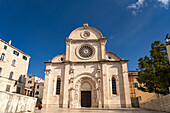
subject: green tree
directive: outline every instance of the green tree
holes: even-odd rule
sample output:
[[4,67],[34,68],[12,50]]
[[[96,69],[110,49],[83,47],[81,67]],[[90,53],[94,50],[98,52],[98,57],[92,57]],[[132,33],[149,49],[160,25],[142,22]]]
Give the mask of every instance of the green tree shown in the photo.
[[166,49],[165,45],[159,41],[153,41],[155,42],[151,44],[150,57],[146,56],[143,58],[141,58],[137,61],[139,61],[138,66],[139,64],[139,71],[137,80],[141,85],[137,88],[140,90],[147,92],[154,92],[158,94],[162,94],[165,95],[169,93],[168,87],[169,89],[170,85],[170,66],[168,60]]

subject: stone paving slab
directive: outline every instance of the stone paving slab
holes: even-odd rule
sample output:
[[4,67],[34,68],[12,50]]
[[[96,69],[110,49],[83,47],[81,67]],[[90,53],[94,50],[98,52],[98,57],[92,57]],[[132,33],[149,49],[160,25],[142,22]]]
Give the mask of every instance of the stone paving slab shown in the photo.
[[149,110],[137,108],[129,108],[113,109],[105,109],[89,108],[79,108],[75,109],[74,107],[74,109],[68,108],[70,109],[66,108],[46,108],[46,109],[44,108],[40,110],[36,109],[35,112],[36,113],[88,113],[86,112],[91,113],[168,113],[166,112],[162,112]]

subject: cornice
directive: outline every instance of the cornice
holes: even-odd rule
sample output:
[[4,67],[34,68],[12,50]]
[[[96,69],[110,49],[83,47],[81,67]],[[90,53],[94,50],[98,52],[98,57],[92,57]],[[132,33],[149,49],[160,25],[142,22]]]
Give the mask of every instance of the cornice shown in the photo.
[[32,58],[30,56],[20,50],[15,47],[11,45],[5,41],[1,39],[0,40],[0,41],[11,47],[16,50],[20,52],[30,58]]
[[98,61],[70,61],[56,62],[43,62],[47,65],[54,64],[64,64],[77,63],[110,63],[121,62],[125,62],[126,63],[130,60],[123,60],[115,61],[105,60],[102,60]]

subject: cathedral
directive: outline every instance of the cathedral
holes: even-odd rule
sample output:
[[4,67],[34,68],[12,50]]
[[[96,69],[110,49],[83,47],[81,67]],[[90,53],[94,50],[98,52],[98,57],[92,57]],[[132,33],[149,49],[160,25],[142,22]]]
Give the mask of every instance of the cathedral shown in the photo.
[[126,108],[131,107],[131,103],[130,96],[127,65],[128,60],[124,60],[117,55],[113,53],[105,51],[106,41],[107,43],[107,38],[103,37],[101,32],[95,28],[89,26],[86,22],[83,26],[76,29],[72,31],[68,38],[65,39],[66,47],[66,53],[59,54],[55,56],[52,60],[49,60],[49,62],[45,62],[46,66],[45,73],[45,82],[43,96],[43,107],[50,108],[50,107],[73,108],[91,107],[94,108]]

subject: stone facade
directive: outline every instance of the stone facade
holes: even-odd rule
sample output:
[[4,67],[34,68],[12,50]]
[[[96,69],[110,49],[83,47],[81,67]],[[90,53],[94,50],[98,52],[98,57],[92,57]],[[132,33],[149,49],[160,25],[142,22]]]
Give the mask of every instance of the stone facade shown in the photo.
[[28,67],[29,63],[30,56],[26,54],[20,50],[11,45],[11,41],[8,42],[10,43],[5,42],[4,40],[0,39],[0,73],[0,91],[2,91],[15,92],[20,94],[24,94],[25,81],[25,77],[27,74]]
[[0,113],[19,113],[23,112],[21,113],[25,112],[34,113],[36,101],[37,99],[35,98],[22,95],[8,92],[0,91]]
[[108,108],[112,108],[131,107],[128,76],[127,64],[128,60],[121,59],[120,57],[113,53],[105,51],[105,47],[107,40],[101,33],[101,32],[91,26],[90,28],[86,22],[83,27],[79,27],[72,32],[69,37],[65,39],[66,45],[66,53],[63,53],[56,56],[49,62],[45,62],[46,66],[45,73],[45,81],[43,97],[43,107],[53,107],[74,108],[89,107]]
[[130,92],[130,96],[131,98],[135,98],[139,97],[141,102],[144,103],[142,102],[146,102],[159,97],[158,96],[156,93],[154,93],[144,92],[140,90],[138,90],[138,86],[140,85],[137,80],[138,75],[138,71],[130,71],[128,72],[129,82]]
[[149,109],[153,110],[162,111],[170,112],[170,94],[165,96],[164,96],[160,98],[155,99],[141,104],[140,105],[141,108]]
[[43,94],[44,84],[44,80],[43,79],[38,77],[34,75],[27,75],[26,79],[25,88],[25,94],[24,92],[25,95],[35,97],[40,99],[38,100],[42,100]]

